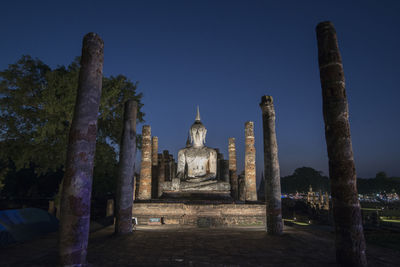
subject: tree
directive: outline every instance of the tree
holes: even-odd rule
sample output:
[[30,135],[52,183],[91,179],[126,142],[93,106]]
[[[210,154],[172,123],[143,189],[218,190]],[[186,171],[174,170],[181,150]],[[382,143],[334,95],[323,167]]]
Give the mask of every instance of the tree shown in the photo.
[[388,178],[386,172],[382,171],[381,171],[377,173],[375,178],[378,179],[384,179]]
[[[0,182],[7,174],[6,168],[9,161],[15,164],[16,171],[33,165],[37,175],[55,171],[63,170],[65,161],[68,134],[72,119],[74,105],[76,97],[79,69],[79,58],[75,59],[70,65],[57,67],[53,69],[40,60],[27,56],[22,56],[15,64],[11,64],[8,68],[0,72],[0,163],[3,167],[0,171]],[[133,99],[138,102],[138,111],[137,118],[138,122],[143,122],[144,113],[140,111],[142,106],[141,102],[142,94],[136,93],[137,83],[133,83],[126,77],[122,75],[103,77],[103,86],[99,114],[94,177],[94,192],[96,196],[96,190],[114,189],[114,182],[111,178],[115,176],[117,163],[117,155],[119,148],[119,139],[122,133],[122,121],[124,102],[129,99]]]
[[329,191],[329,181],[328,177],[324,176],[322,172],[309,167],[296,168],[292,175],[281,178],[282,192],[289,193],[295,193],[296,191],[301,192],[308,192],[310,184],[312,186],[313,190],[317,191],[321,190],[321,191],[325,192]]

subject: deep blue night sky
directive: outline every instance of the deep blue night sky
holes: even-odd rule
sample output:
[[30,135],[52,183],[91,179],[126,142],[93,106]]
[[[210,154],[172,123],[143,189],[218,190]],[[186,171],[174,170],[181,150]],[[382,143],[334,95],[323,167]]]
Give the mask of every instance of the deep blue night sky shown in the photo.
[[[239,171],[244,169],[244,123],[249,120],[255,121],[255,125],[258,175],[263,167],[261,110],[258,105],[263,94],[274,96],[277,118],[276,125],[282,176],[291,174],[296,167],[309,166],[328,174],[328,162],[324,134],[321,91],[319,77],[315,28],[319,21],[331,20],[336,28],[343,59],[349,103],[351,129],[357,172],[359,177],[374,177],[378,171],[386,171],[389,176],[400,176],[400,109],[397,104],[400,98],[400,1],[280,1],[276,4],[265,1],[172,1],[84,1],[58,1],[10,1],[1,4],[0,29],[0,69],[4,69],[25,53],[39,58],[52,67],[68,64],[81,52],[82,37],[89,32],[98,32],[105,42],[105,54],[104,75],[124,74],[133,81],[139,81],[138,91],[143,93],[145,120],[152,128],[152,134],[159,137],[160,150],[167,149],[176,157],[178,149],[185,145],[188,129],[194,120],[196,105],[200,106],[202,120],[208,130],[207,145],[220,148],[227,159],[228,137],[236,137]],[[138,125],[139,133],[142,125]]]

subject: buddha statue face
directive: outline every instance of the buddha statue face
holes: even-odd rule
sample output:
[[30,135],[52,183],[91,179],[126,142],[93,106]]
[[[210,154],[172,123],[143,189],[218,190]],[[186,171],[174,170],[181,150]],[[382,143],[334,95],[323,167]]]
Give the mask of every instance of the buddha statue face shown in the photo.
[[190,129],[190,135],[192,144],[193,142],[193,147],[196,148],[200,148],[204,146],[205,142],[206,135],[207,131],[205,127],[201,122],[196,120],[195,122]]

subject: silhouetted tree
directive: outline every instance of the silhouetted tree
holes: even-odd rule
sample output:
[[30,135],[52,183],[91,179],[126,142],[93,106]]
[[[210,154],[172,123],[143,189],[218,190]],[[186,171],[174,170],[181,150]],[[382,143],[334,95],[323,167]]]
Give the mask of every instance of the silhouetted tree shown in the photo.
[[296,169],[293,174],[285,177],[281,177],[281,182],[282,192],[287,193],[295,193],[296,191],[301,192],[307,192],[309,189],[310,184],[316,192],[320,190],[324,192],[329,192],[329,181],[328,177],[324,176],[322,172],[314,169],[310,167],[302,167]]
[[[8,68],[0,72],[0,187],[9,170],[7,166],[10,160],[15,166],[15,171],[34,166],[34,170],[37,176],[51,172],[63,170],[65,161],[69,128],[71,124],[76,94],[80,64],[78,58],[67,66],[60,66],[53,69],[40,60],[27,56],[22,56],[15,64],[11,64]],[[103,193],[114,190],[115,186],[113,178],[116,174],[117,162],[117,155],[119,148],[119,139],[122,133],[122,118],[124,102],[130,98],[138,102],[138,109],[137,120],[142,123],[144,114],[140,110],[142,106],[141,101],[142,95],[136,92],[136,85],[122,75],[107,77],[103,77],[103,84],[99,115],[93,188],[95,192]]]
[[387,176],[386,172],[382,171],[381,171],[377,173],[375,178],[378,179],[386,179],[387,177]]

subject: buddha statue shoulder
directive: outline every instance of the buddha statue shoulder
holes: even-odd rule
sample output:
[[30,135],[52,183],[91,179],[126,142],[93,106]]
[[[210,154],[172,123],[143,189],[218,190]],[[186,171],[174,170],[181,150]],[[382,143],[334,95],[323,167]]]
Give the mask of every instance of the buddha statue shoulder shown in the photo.
[[199,109],[197,106],[197,113],[195,121],[189,130],[190,142],[188,142],[185,148],[179,150],[178,155],[177,178],[184,181],[196,183],[216,179],[217,167],[217,152],[213,149],[205,146],[205,140],[207,131],[205,127],[201,122],[200,117]]

